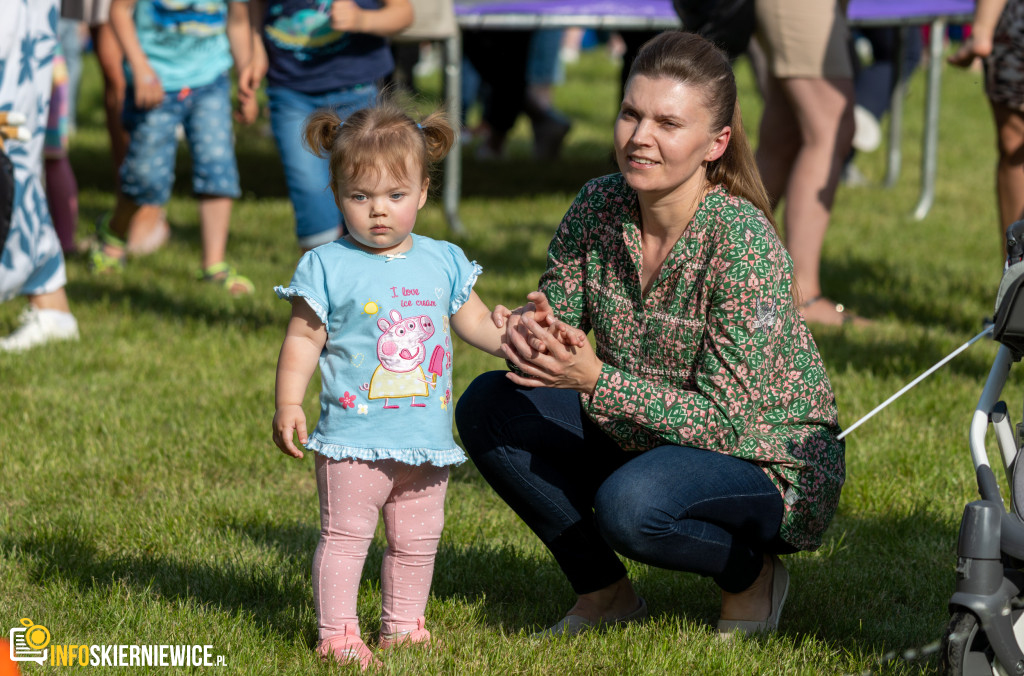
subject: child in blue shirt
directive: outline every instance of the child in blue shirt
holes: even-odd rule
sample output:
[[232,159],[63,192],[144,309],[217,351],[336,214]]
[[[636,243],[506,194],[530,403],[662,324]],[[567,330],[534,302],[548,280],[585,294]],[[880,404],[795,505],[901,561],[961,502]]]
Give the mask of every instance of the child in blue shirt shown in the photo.
[[[507,311],[500,307],[492,314],[472,289],[481,269],[455,245],[413,234],[416,215],[427,199],[427,167],[448,153],[455,133],[441,113],[434,113],[418,124],[393,103],[381,103],[342,119],[334,109],[313,113],[304,129],[307,146],[329,161],[332,192],[345,218],[348,235],[304,254],[289,285],[275,289],[279,296],[292,300],[292,314],[278,361],[273,439],[288,456],[303,457],[293,438],[316,453],[316,473],[321,515],[321,537],[312,562],[320,657],[367,666],[380,664],[361,638],[356,608],[361,571],[380,511],[383,515],[387,540],[381,571],[382,613],[379,647],[430,641],[424,615],[437,547],[443,525],[443,505],[449,468],[466,460],[452,436],[452,331],[475,347],[500,357]],[[308,436],[302,404],[307,386],[318,364],[322,375],[319,421],[313,434]],[[579,331],[560,340],[586,340]]]
[[[123,122],[131,137],[127,155],[120,169],[121,184],[117,205],[109,223],[100,226],[99,244],[92,253],[93,268],[99,271],[123,268],[125,257],[125,237],[140,205],[162,205],[170,198],[177,146],[176,127],[182,124],[193,160],[193,191],[198,197],[203,246],[200,278],[220,285],[233,294],[251,293],[254,285],[225,262],[232,203],[240,194],[233,133],[228,71],[232,63],[241,70],[251,59],[251,35],[248,23],[248,6],[240,0],[113,0],[109,20],[125,51],[127,86]],[[242,118],[255,119],[254,100],[246,99]]]
[[302,252],[332,241],[342,234],[340,213],[330,194],[322,189],[328,178],[327,161],[305,151],[301,141],[305,119],[321,107],[334,107],[342,119],[355,110],[373,105],[378,93],[377,83],[393,71],[395,65],[386,39],[411,25],[413,14],[410,0],[251,0],[249,8],[254,32],[254,57],[251,67],[241,75],[239,85],[240,96],[253,97],[265,75],[270,123],[279,152],[294,213],[296,237]]

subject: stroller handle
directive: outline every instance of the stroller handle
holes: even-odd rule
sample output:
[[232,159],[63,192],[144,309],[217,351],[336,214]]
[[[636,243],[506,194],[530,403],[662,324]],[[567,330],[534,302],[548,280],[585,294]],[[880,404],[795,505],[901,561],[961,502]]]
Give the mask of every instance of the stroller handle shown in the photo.
[[[1005,384],[1013,358],[1012,352],[1006,345],[1000,345],[974,413],[970,429],[970,446],[972,461],[976,469],[985,466],[990,466],[985,446],[985,439],[991,413],[999,399]],[[986,499],[1001,499],[998,494],[993,497],[982,495]]]
[[989,462],[985,446],[985,439],[992,411],[997,404],[1008,375],[1010,367],[1014,360],[1011,349],[1001,344],[975,410],[970,429],[970,448],[980,495],[982,499],[999,505],[1001,517],[1000,542],[1001,549],[1015,558],[1024,560],[1024,525],[1019,518],[1007,511],[995,476]]

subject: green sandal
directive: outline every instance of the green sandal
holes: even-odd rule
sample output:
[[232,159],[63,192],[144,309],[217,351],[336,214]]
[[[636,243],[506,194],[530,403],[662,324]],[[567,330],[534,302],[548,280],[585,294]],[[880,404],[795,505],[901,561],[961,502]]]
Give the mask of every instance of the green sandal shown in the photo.
[[[90,247],[89,256],[89,266],[92,271],[97,273],[120,272],[124,269],[127,256],[125,241],[118,237],[111,231],[109,226],[112,214],[108,211],[97,220],[96,229],[96,242]],[[109,254],[107,248],[115,248],[120,250],[120,255]]]
[[234,267],[223,261],[198,272],[198,278],[202,281],[216,284],[221,286],[233,295],[242,295],[254,293],[255,285],[246,277],[237,273]]

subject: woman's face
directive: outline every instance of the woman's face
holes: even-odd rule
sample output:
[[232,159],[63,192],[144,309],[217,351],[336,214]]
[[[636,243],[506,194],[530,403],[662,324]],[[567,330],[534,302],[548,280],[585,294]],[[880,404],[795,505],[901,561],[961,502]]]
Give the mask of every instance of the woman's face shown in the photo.
[[614,142],[617,164],[628,184],[640,193],[657,197],[675,194],[681,187],[684,192],[704,187],[704,162],[716,159],[724,153],[732,130],[728,126],[720,130],[711,130],[711,115],[698,89],[670,78],[636,75],[629,82],[614,129]]

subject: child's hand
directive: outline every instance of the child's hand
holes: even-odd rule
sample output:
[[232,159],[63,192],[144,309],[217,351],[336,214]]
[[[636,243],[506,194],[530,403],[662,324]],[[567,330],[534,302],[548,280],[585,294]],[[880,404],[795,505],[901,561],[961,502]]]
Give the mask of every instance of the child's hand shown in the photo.
[[574,347],[581,348],[587,341],[586,335],[582,330],[564,323],[557,319],[552,329],[553,334],[557,337],[560,342],[569,347]]
[[555,330],[556,324],[562,324],[554,318],[554,313],[546,297],[543,293],[535,291],[527,295],[528,303],[510,312],[502,306],[497,306],[493,314],[498,314],[500,309],[502,323],[498,323],[498,318],[494,318],[496,324],[500,329],[503,324],[507,326],[504,342],[508,343],[513,339],[511,334],[517,333],[526,339],[532,349],[538,354],[543,354],[547,352],[546,345],[536,336],[532,336],[522,323],[523,317],[528,316],[545,328],[561,342],[567,346],[582,347],[581,340],[585,342],[585,335],[577,329],[563,324],[563,329],[559,332]]
[[363,10],[352,0],[335,0],[331,6],[330,11],[330,25],[333,30],[343,32],[361,32],[362,18]]
[[299,442],[304,446],[308,440],[305,415],[300,405],[286,405],[277,409],[272,423],[273,437],[274,442],[282,452],[296,458],[303,458],[303,452],[294,444],[293,437],[297,433]]
[[256,38],[253,43],[254,49],[251,57],[248,63],[238,70],[238,87],[239,97],[245,96],[255,98],[268,69],[267,57],[260,39]]
[[146,66],[137,69],[134,75],[135,104],[138,108],[147,110],[156,107],[163,101],[164,93],[160,79],[150,67]]
[[496,328],[504,328],[505,323],[512,314],[510,310],[501,304],[495,306],[495,307],[491,314],[491,318]]
[[965,40],[959,49],[946,59],[952,65],[964,68],[971,67],[975,60],[985,58],[991,54],[992,46],[991,40],[979,39],[977,35],[972,35]]
[[255,96],[245,96],[239,93],[238,100],[238,108],[234,116],[237,121],[246,125],[254,123],[259,118],[259,105]]

